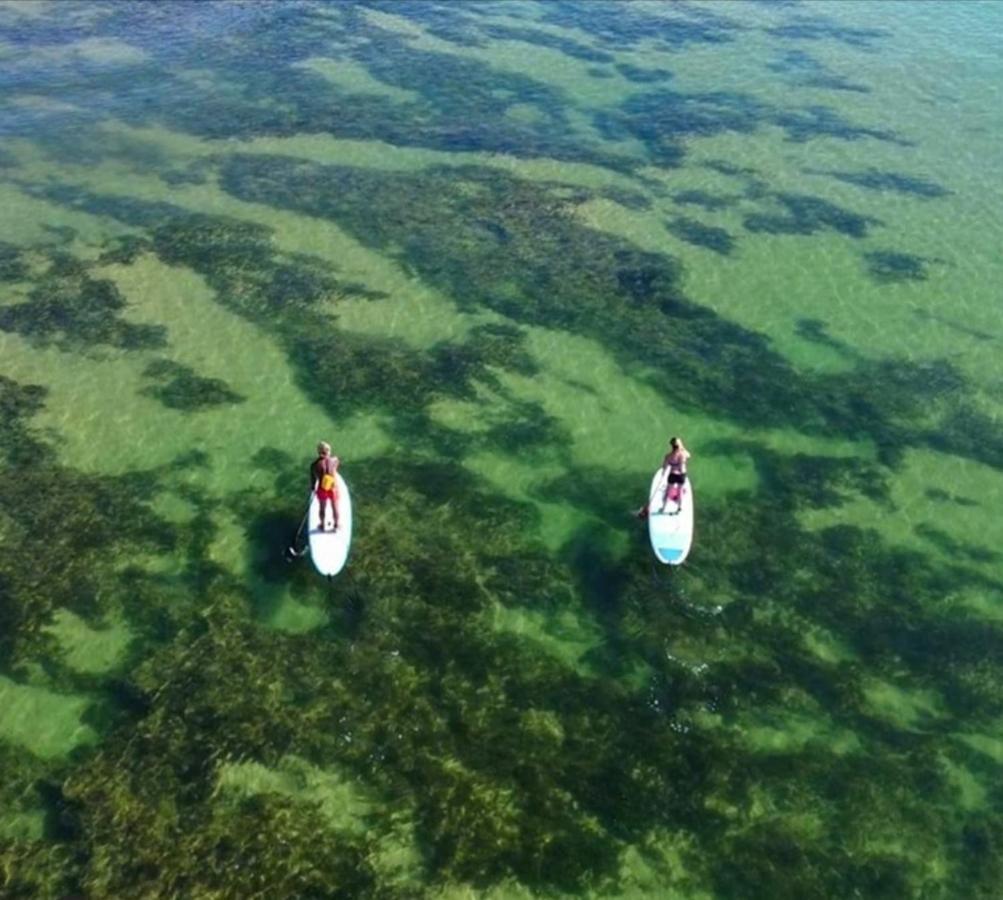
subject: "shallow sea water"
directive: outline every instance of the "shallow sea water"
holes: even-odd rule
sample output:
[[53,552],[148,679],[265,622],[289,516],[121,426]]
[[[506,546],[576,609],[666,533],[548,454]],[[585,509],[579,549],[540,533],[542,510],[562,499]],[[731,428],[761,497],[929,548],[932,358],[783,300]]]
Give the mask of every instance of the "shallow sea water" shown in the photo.
[[[0,895],[31,897],[996,897],[1003,880],[1003,423],[1000,178],[1003,5],[995,3],[322,2],[59,2],[0,2]],[[312,446],[331,440],[353,492],[356,531],[348,570],[331,584],[282,556],[301,518]],[[671,433],[691,447],[698,529],[691,559],[678,572],[655,569],[636,510]]]

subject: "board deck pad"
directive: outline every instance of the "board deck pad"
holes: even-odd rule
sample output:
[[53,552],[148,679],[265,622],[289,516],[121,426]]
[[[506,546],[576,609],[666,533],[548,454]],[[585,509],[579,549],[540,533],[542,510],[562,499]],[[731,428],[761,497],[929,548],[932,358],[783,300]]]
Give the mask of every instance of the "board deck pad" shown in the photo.
[[656,557],[663,564],[678,565],[684,562],[691,548],[694,522],[694,496],[691,482],[688,477],[682,488],[679,502],[670,499],[663,505],[668,473],[659,468],[653,475],[649,495],[648,520],[649,538]]
[[320,502],[315,491],[312,493],[308,517],[308,533],[310,556],[317,571],[321,574],[330,577],[338,574],[343,568],[347,560],[352,536],[352,503],[348,488],[340,473],[336,473],[338,521],[338,531],[329,530],[333,523],[333,516],[330,505],[327,505],[325,527],[321,527],[319,520],[320,512]]

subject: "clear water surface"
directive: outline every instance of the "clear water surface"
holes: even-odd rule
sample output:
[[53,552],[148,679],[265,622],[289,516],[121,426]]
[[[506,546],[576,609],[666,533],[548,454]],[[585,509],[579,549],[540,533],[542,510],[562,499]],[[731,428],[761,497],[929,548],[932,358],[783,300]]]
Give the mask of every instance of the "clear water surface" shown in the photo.
[[[1003,880],[1003,362],[1001,3],[212,2],[0,2],[0,894],[27,897],[996,897]],[[330,585],[282,555],[302,515],[311,450],[319,438],[333,442],[355,497],[356,528],[349,570]],[[671,433],[690,445],[698,514],[695,549],[681,571],[656,570],[635,510]]]

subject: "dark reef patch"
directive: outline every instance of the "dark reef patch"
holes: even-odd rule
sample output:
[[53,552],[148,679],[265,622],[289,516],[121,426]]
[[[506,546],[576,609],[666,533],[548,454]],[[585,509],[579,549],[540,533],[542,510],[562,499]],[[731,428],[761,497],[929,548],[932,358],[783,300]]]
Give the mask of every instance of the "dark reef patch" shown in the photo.
[[43,408],[47,390],[39,385],[19,383],[0,374],[0,449],[7,464],[14,467],[31,463],[45,464],[51,461],[51,450],[34,437],[27,426],[27,420]]
[[826,17],[817,15],[808,17],[800,17],[781,25],[765,29],[769,35],[787,40],[811,41],[830,40],[840,42],[856,48],[870,50],[880,41],[890,37],[892,33],[885,29],[860,28],[841,25]]
[[[449,4],[419,0],[363,0],[360,6],[402,17],[418,24],[432,36],[460,47],[481,47],[486,43],[480,32],[479,19],[485,11],[490,16],[497,7],[487,4],[480,8],[475,4],[466,4],[455,6]],[[358,19],[353,19],[354,23],[359,24]],[[383,30],[377,26],[377,31]]]
[[[40,386],[19,384],[0,375],[0,444],[7,464],[0,471],[0,509],[4,510],[5,539],[0,544],[0,579],[5,603],[0,604],[0,656],[6,671],[16,671],[35,653],[53,649],[52,639],[41,630],[57,607],[65,607],[88,621],[98,621],[109,612],[119,612],[124,604],[123,574],[116,569],[127,555],[142,552],[164,553],[176,547],[176,530],[153,515],[146,504],[157,489],[158,476],[153,473],[132,473],[127,477],[102,477],[72,470],[61,464],[51,447],[36,434],[30,421],[44,403],[45,391]],[[56,554],[63,562],[58,567],[50,564]]]
[[786,212],[779,214],[755,213],[745,216],[744,225],[748,231],[781,235],[810,235],[823,230],[831,230],[853,238],[862,238],[867,236],[870,226],[882,223],[873,217],[859,214],[819,197],[804,194],[778,193],[773,196]]
[[615,56],[573,39],[530,27],[517,27],[495,24],[481,25],[481,32],[487,37],[500,40],[518,41],[557,50],[572,58],[595,63],[611,63],[615,61]]
[[671,71],[661,68],[647,68],[625,63],[615,65],[616,70],[629,81],[640,84],[663,82],[669,80],[673,77]]
[[[301,373],[302,386],[312,393],[327,393],[329,402],[344,415],[354,411],[381,409],[403,414],[442,398],[474,400],[474,382],[497,388],[498,382],[490,367],[495,366],[529,374],[535,371],[535,364],[521,349],[523,335],[516,329],[505,326],[481,326],[465,342],[440,342],[427,353],[411,350],[398,341],[340,333],[289,333],[290,351]],[[310,388],[311,382],[321,387]]]
[[795,332],[797,336],[812,343],[832,349],[849,358],[860,358],[855,350],[849,345],[832,337],[828,332],[826,325],[823,321],[815,319],[800,319],[795,322]]
[[659,18],[656,24],[652,18],[621,3],[589,0],[557,0],[546,5],[542,21],[568,29],[573,33],[579,30],[589,33],[599,45],[615,51],[635,48],[640,42],[648,42],[665,50],[680,50],[691,44],[722,43],[733,40],[734,33],[743,27],[724,16],[692,7],[678,7],[674,16]]
[[695,137],[707,137],[725,133],[750,134],[770,125],[781,128],[790,142],[802,143],[819,138],[833,138],[846,141],[856,141],[866,138],[907,146],[912,145],[889,130],[854,124],[829,106],[775,107],[748,94],[736,91],[682,92],[661,88],[629,96],[615,108],[599,112],[594,117],[596,127],[605,138],[612,140],[636,139],[644,143],[652,163],[668,167],[677,167],[685,156],[685,142]]
[[46,271],[32,282],[25,301],[0,307],[0,330],[19,334],[31,343],[42,346],[55,345],[61,349],[77,351],[102,345],[127,350],[145,350],[162,348],[166,343],[166,333],[162,326],[131,323],[120,316],[126,305],[126,301],[111,281],[89,277],[85,266],[68,255],[53,251],[49,256]]
[[605,468],[579,466],[565,474],[547,480],[536,486],[535,490],[541,498],[549,502],[571,504],[582,511],[603,521],[611,528],[621,530],[624,526],[627,500],[637,492],[637,485],[644,483],[646,472],[626,472],[615,475]]
[[958,334],[983,342],[990,342],[1003,340],[1000,336],[971,326],[948,317],[931,312],[927,310],[917,309],[913,314],[918,318],[928,322],[934,322],[947,327]]
[[975,407],[970,400],[962,400],[953,406],[942,419],[930,427],[926,434],[926,443],[943,452],[971,458],[998,469],[1003,469],[1003,424],[993,415]]
[[789,76],[788,80],[798,86],[859,93],[869,93],[871,89],[832,72],[824,65],[804,50],[788,50],[766,66],[768,70],[784,75]]
[[643,192],[619,187],[610,187],[601,190],[600,195],[632,210],[645,210],[652,208],[652,202],[648,195]]
[[751,133],[768,120],[768,107],[749,96],[734,92],[683,93],[663,88],[630,96],[614,110],[601,112],[595,115],[596,126],[604,137],[611,140],[621,140],[631,137],[644,142],[653,163],[674,168],[680,164],[685,152],[682,142],[686,138],[715,135],[726,132]]
[[977,501],[964,497],[952,494],[940,488],[929,488],[923,493],[930,499],[939,502],[948,502],[968,508],[977,507],[980,505]]
[[913,281],[926,281],[928,259],[911,254],[892,251],[873,251],[864,254],[868,273],[873,280],[882,284]]
[[890,130],[857,125],[852,124],[836,111],[827,106],[813,105],[801,109],[779,110],[772,116],[772,122],[784,130],[789,140],[800,143],[819,138],[833,138],[851,142],[867,138],[890,143],[903,147],[915,146],[914,142],[901,138]]
[[677,192],[672,195],[673,201],[681,205],[696,205],[709,212],[716,212],[729,208],[735,204],[736,199],[732,197],[713,194],[699,189],[690,189]]
[[1003,556],[1000,552],[983,546],[969,545],[957,540],[949,533],[928,523],[920,523],[914,527],[914,532],[918,535],[936,546],[950,556],[971,562],[982,564],[994,564],[999,562]]
[[685,217],[677,217],[666,221],[666,228],[672,234],[685,242],[711,250],[721,255],[730,255],[734,249],[735,241],[731,234],[725,229],[704,224],[697,220]]
[[832,170],[806,170],[809,174],[826,175],[843,182],[868,190],[879,192],[893,192],[924,199],[935,199],[950,195],[950,191],[939,184],[923,178],[891,171],[872,169],[856,172]]
[[19,282],[28,275],[29,267],[22,257],[22,252],[18,247],[4,242],[0,242],[0,283],[7,282]]
[[143,373],[146,378],[156,382],[140,392],[154,397],[169,408],[190,412],[218,406],[243,402],[246,398],[231,390],[222,379],[201,377],[187,366],[165,359],[149,362]]
[[704,167],[728,176],[744,178],[754,178],[759,174],[756,168],[739,166],[733,163],[723,160],[709,160],[702,164]]

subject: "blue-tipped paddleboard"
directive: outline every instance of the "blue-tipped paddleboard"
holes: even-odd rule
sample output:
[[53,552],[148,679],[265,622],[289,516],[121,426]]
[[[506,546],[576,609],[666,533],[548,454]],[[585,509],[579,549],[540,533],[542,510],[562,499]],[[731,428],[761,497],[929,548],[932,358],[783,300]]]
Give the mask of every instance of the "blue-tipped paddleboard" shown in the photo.
[[326,508],[326,520],[322,529],[319,522],[320,503],[315,490],[311,497],[308,519],[308,533],[310,556],[316,569],[321,574],[329,577],[339,574],[347,561],[352,535],[352,505],[348,487],[339,472],[335,474],[338,496],[337,505],[339,521],[337,531],[330,530],[333,523],[333,516],[329,504]]
[[649,538],[656,557],[662,564],[679,565],[684,562],[691,548],[694,524],[694,499],[692,485],[689,477],[683,486],[679,503],[669,500],[662,512],[662,505],[665,494],[668,472],[660,469],[653,476],[649,496],[648,518]]

